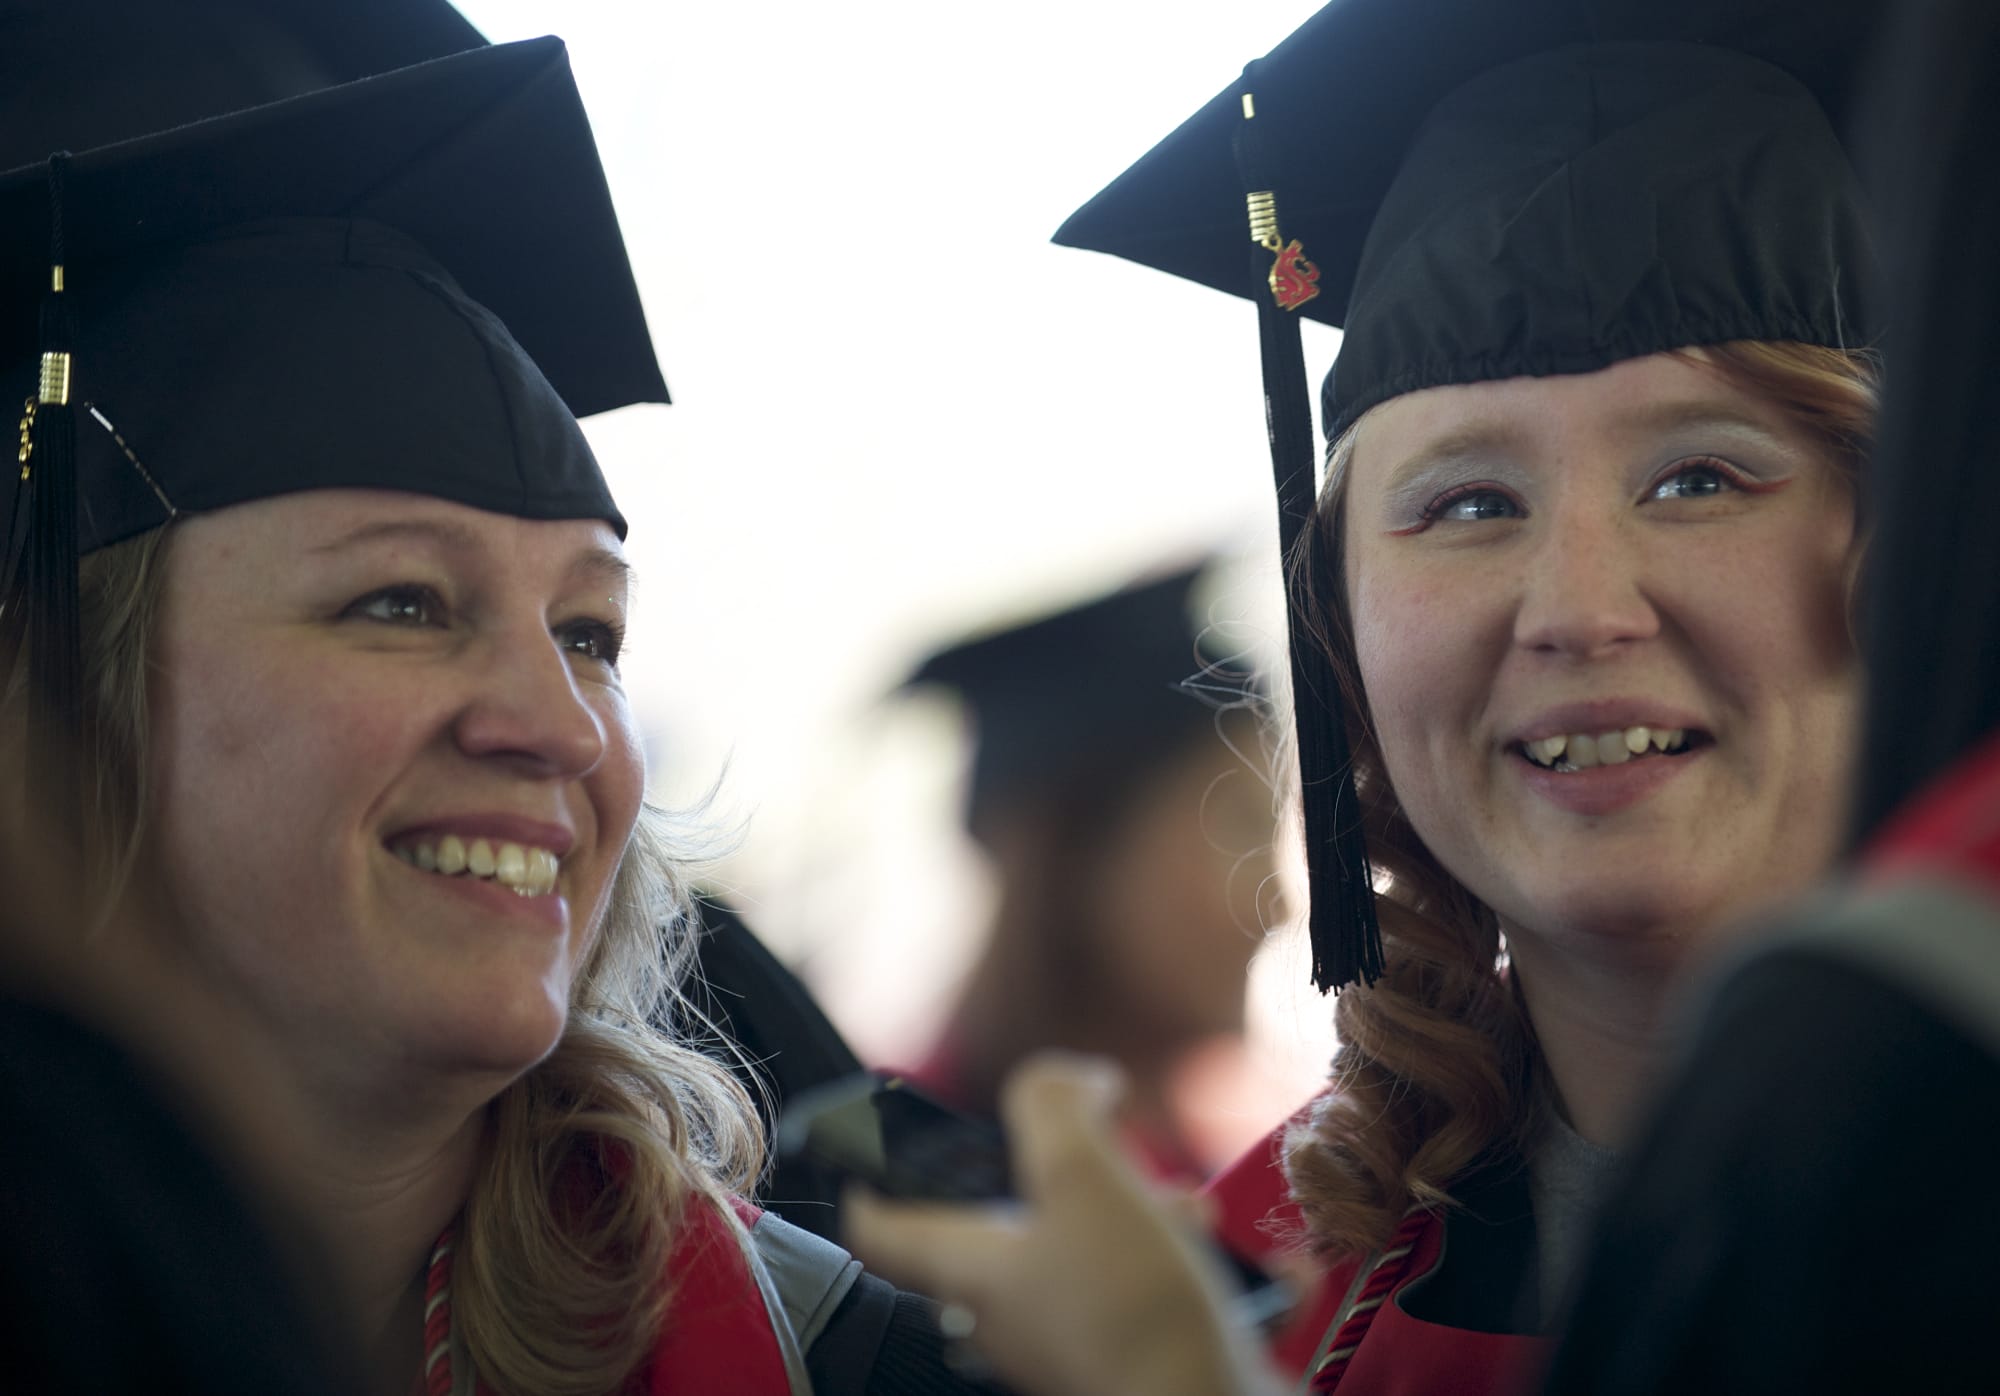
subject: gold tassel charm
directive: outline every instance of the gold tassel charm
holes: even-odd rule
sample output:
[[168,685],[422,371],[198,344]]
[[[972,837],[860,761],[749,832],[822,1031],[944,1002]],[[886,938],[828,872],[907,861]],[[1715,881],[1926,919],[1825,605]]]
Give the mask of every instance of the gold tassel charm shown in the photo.
[[1250,193],[1247,200],[1251,239],[1275,253],[1282,245],[1279,237],[1275,195],[1270,190]]
[[52,351],[42,354],[39,387],[39,401],[43,404],[65,405],[69,402],[72,355],[67,352]]
[[36,398],[30,397],[24,401],[24,413],[19,423],[19,436],[18,461],[20,465],[20,478],[24,482],[30,478],[31,472],[30,460],[33,452],[33,428],[38,406]]

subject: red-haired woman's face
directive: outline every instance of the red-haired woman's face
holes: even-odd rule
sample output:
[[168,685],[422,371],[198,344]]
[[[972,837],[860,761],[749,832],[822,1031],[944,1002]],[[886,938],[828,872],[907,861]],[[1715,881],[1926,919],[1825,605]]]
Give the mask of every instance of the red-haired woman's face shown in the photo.
[[600,521],[528,522],[414,494],[337,489],[277,497],[187,520],[168,560],[155,655],[158,684],[153,726],[154,835],[173,924],[191,963],[301,1070],[355,1083],[399,1072],[415,1090],[432,1070],[509,1079],[548,1052],[562,1032],[574,977],[601,922],[642,799],[644,759],[614,661],[626,603],[625,567],[616,535]]
[[1608,935],[1677,960],[1689,939],[1815,879],[1830,864],[1841,830],[1857,717],[1858,671],[1845,616],[1854,527],[1852,493],[1822,449],[1785,413],[1694,362],[1658,354],[1585,375],[1518,379],[1417,391],[1371,410],[1359,428],[1347,489],[1345,570],[1359,664],[1391,782],[1413,826],[1448,870],[1498,912],[1513,934],[1583,947]]

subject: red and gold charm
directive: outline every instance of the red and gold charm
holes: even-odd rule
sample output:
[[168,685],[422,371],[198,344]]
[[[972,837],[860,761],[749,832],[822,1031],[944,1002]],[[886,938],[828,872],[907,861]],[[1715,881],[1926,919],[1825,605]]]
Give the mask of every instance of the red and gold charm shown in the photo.
[[1269,282],[1275,301],[1281,310],[1295,310],[1320,294],[1316,284],[1320,274],[1318,268],[1304,258],[1300,241],[1293,239],[1278,251],[1269,276]]
[[1294,311],[1318,296],[1319,269],[1304,257],[1302,245],[1298,239],[1284,240],[1279,233],[1275,197],[1269,190],[1250,194],[1247,201],[1252,240],[1272,253],[1275,259],[1267,279],[1275,302],[1281,310]]

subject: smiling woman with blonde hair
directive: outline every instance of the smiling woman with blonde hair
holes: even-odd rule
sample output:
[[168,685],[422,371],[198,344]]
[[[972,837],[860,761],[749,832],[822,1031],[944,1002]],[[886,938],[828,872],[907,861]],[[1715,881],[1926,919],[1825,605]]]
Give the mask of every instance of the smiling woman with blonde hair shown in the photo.
[[20,171],[0,183],[0,218],[13,248],[0,289],[0,361],[25,395],[4,602],[5,735],[29,766],[28,809],[91,866],[92,956],[159,967],[159,991],[250,1058],[290,1136],[268,1183],[311,1243],[318,1293],[372,1392],[861,1391],[902,1369],[949,1391],[927,1307],[866,1275],[843,1252],[750,1206],[763,1146],[748,1100],[670,1006],[694,941],[683,874],[690,828],[644,803],[645,759],[618,667],[630,597],[622,518],[576,416],[665,395],[591,137],[559,41],[492,47]]

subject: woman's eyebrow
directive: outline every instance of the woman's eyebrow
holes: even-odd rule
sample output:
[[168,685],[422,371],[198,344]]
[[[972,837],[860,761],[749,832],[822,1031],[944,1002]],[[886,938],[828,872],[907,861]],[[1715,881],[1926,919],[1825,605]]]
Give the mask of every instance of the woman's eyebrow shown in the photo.
[[570,574],[578,580],[611,584],[628,588],[634,575],[633,566],[621,555],[605,547],[593,547],[578,555],[571,565]]
[[[374,543],[404,541],[427,542],[451,551],[466,553],[479,551],[483,541],[474,530],[450,521],[426,520],[382,520],[359,526],[327,542],[308,548],[309,553],[326,554]],[[622,555],[606,547],[592,546],[579,553],[568,568],[571,575],[580,581],[628,586],[634,571]]]
[[1740,437],[1753,437],[1773,446],[1786,446],[1786,438],[1763,417],[1729,403],[1703,399],[1653,402],[1623,418],[1626,429],[1635,435],[1668,436],[1687,431],[1720,429]]
[[384,520],[361,525],[325,543],[315,545],[307,550],[316,554],[333,553],[364,544],[387,541],[428,541],[460,552],[477,547],[477,540],[471,530],[453,523],[427,520]]

